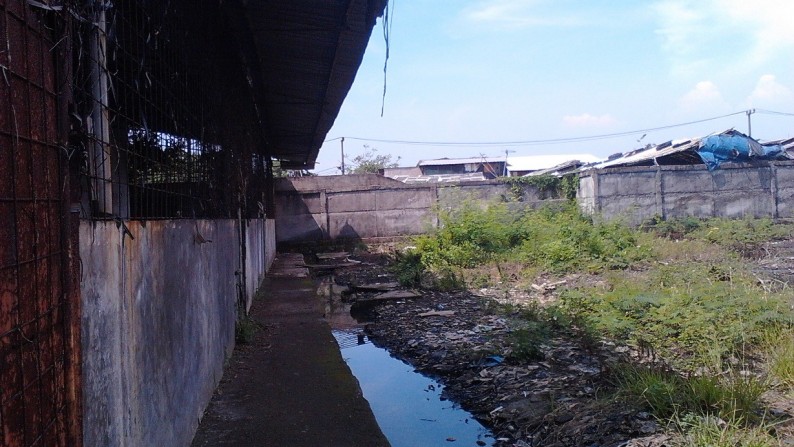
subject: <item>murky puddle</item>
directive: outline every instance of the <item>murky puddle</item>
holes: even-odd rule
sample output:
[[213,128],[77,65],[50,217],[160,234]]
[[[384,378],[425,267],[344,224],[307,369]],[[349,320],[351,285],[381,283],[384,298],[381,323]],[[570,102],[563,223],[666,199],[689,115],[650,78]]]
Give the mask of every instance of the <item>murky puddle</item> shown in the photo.
[[326,318],[330,323],[344,359],[359,382],[362,390],[383,432],[393,447],[434,446],[489,446],[495,444],[492,434],[467,412],[452,402],[442,397],[443,386],[415,371],[413,367],[391,356],[388,351],[369,342],[362,332],[363,325],[350,315],[350,308],[339,301],[331,279],[321,285],[320,294],[327,297]]

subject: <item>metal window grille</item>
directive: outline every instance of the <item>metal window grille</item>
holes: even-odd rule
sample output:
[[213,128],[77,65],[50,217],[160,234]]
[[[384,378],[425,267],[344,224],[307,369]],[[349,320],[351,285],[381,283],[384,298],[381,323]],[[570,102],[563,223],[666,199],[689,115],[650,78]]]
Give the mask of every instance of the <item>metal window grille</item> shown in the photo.
[[264,164],[257,162],[254,149],[262,137],[253,130],[258,128],[245,76],[233,50],[232,33],[226,31],[221,13],[212,14],[210,3],[133,1],[115,2],[97,1],[76,11],[83,20],[74,20],[75,107],[72,116],[72,145],[80,159],[83,216],[143,219],[236,217],[239,207],[247,217],[257,215],[256,207],[248,204],[248,198],[256,196],[251,187],[260,184],[258,176],[264,176]]

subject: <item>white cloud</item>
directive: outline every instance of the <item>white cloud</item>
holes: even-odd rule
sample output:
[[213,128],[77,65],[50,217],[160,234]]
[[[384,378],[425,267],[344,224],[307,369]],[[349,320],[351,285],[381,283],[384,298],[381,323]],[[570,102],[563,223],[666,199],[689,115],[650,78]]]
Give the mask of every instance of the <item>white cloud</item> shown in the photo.
[[794,96],[789,88],[779,83],[774,75],[768,74],[761,76],[753,91],[748,98],[747,101],[750,106],[757,106],[767,104],[774,104],[789,103],[794,100]]
[[584,23],[580,18],[569,15],[544,14],[541,10],[545,2],[541,0],[485,0],[464,11],[464,17],[471,22],[500,26],[506,28],[523,28],[539,26],[576,26]]
[[[794,2],[786,0],[722,0],[715,5],[737,25],[749,33],[754,44],[753,49],[754,60],[759,63],[773,58],[779,52],[794,47],[794,26],[792,26],[792,17],[794,17]],[[784,57],[791,57],[789,53]]]
[[680,106],[686,110],[695,111],[726,108],[727,105],[718,88],[713,82],[708,80],[698,82],[693,89],[682,96],[679,102]]
[[579,115],[567,115],[563,117],[563,123],[569,126],[574,127],[607,127],[617,123],[617,120],[609,114],[605,114],[597,116],[592,115],[588,113],[584,113]]
[[725,57],[725,53],[729,48],[734,65],[750,69],[776,58],[788,58],[794,48],[794,29],[791,25],[791,19],[794,15],[794,2],[782,0],[672,0],[660,0],[650,8],[657,20],[656,34],[660,36],[663,51],[668,54],[674,72],[688,74],[707,68],[710,60]]

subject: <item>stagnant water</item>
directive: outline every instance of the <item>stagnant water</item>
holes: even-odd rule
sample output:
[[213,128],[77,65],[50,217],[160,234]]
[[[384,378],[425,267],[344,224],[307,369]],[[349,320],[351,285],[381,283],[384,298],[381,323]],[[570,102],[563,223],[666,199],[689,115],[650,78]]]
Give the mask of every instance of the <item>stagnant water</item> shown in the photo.
[[441,397],[443,386],[415,371],[413,367],[393,357],[384,349],[367,342],[360,344],[351,343],[351,339],[357,339],[357,335],[344,331],[335,331],[335,336],[340,343],[342,355],[356,377],[381,429],[393,447],[458,445],[463,446],[478,446],[493,445],[494,440],[489,430],[484,427],[467,412],[452,402]]
[[364,396],[368,401],[381,429],[393,447],[438,446],[490,446],[495,443],[492,434],[467,412],[451,401],[442,398],[443,385],[415,371],[413,367],[391,356],[388,351],[369,342],[361,333],[363,325],[350,315],[350,306],[341,303],[331,277],[321,283],[318,293],[326,299],[326,318],[330,323],[344,359],[359,382]]

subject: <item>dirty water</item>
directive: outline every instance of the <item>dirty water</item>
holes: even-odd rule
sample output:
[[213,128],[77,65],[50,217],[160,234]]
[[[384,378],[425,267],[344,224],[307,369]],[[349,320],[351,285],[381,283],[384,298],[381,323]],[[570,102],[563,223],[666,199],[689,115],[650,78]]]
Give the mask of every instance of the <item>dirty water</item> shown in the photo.
[[351,315],[349,305],[341,302],[332,278],[324,278],[317,293],[326,299],[325,317],[331,326],[344,359],[357,379],[381,429],[393,447],[434,446],[493,446],[495,441],[491,432],[469,413],[444,397],[443,385],[415,371],[413,367],[391,356],[387,350],[371,343],[363,333],[363,324]]

